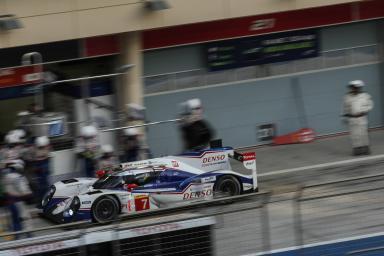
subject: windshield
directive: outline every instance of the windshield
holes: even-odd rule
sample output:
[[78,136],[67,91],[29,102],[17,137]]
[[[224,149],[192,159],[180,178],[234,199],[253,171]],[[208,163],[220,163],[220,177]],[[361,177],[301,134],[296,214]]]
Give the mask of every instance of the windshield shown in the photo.
[[156,172],[152,171],[150,172],[144,172],[135,174],[123,175],[125,176],[120,175],[116,176],[117,175],[110,175],[104,176],[98,180],[93,184],[93,188],[96,189],[111,189],[118,188],[123,185],[126,184],[135,184],[139,186],[142,186],[149,183],[155,182],[156,179],[160,172]]
[[103,177],[98,180],[93,184],[93,188],[98,189],[109,189],[116,188],[124,184],[124,181],[122,176],[118,176],[108,175]]

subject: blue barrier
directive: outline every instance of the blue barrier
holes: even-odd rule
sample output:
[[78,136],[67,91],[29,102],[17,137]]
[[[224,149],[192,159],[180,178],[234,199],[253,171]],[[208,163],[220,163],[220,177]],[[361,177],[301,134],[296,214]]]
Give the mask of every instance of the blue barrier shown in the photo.
[[373,234],[347,238],[324,242],[312,244],[305,245],[301,247],[293,247],[282,249],[274,250],[268,253],[265,252],[263,253],[254,254],[254,256],[268,255],[275,256],[318,256],[322,255],[333,256],[347,255],[356,256],[380,256],[384,255],[384,233],[377,233]]

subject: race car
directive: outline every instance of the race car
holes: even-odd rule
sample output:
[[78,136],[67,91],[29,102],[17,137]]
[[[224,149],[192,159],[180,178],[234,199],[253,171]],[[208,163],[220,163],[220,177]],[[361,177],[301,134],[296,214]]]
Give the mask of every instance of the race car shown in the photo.
[[[81,220],[91,220],[95,222],[108,222],[113,220],[121,213],[128,213],[165,207],[181,203],[185,203],[195,200],[208,200],[214,198],[218,193],[232,196],[257,190],[256,160],[254,151],[240,154],[229,147],[224,147],[187,153],[175,156],[169,156],[140,161],[121,164],[120,171],[106,174],[100,178],[77,178],[65,180],[55,183],[46,194],[42,201],[43,215],[56,222],[63,223]],[[248,175],[241,174],[232,170],[229,158],[241,161],[246,169],[252,170],[252,174]]]

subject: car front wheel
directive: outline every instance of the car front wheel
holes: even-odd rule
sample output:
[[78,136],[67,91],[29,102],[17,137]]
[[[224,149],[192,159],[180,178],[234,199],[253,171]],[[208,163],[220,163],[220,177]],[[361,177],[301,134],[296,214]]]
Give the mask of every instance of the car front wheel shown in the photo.
[[103,223],[113,221],[117,216],[119,212],[119,205],[117,201],[114,197],[108,196],[104,196],[98,199],[97,199],[92,208],[92,215],[95,222]]

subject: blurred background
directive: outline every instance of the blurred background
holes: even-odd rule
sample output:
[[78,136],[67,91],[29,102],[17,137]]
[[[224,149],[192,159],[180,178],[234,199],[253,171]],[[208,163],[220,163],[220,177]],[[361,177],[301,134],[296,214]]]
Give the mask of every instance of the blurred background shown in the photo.
[[[281,173],[266,175],[261,186],[266,191],[289,187],[284,203],[271,206],[294,212],[287,236],[297,234],[291,242],[285,242],[283,238],[269,239],[270,227],[248,226],[246,237],[252,236],[255,230],[261,234],[255,238],[262,242],[251,245],[254,240],[241,239],[235,243],[246,250],[224,250],[227,237],[215,234],[216,242],[209,253],[220,255],[257,255],[263,251],[353,236],[355,232],[310,234],[301,235],[304,228],[313,226],[311,217],[300,219],[301,209],[284,205],[302,201],[302,196],[294,197],[295,191],[303,191],[301,185],[307,183],[328,182],[353,178],[352,172],[340,171],[339,161],[347,161],[348,168],[355,168],[357,163],[350,161],[350,145],[345,137],[348,127],[341,120],[343,98],[350,80],[363,80],[366,86],[364,90],[371,95],[374,107],[369,114],[369,127],[376,131],[372,143],[374,158],[368,167],[354,176],[380,175],[381,155],[384,151],[380,142],[384,136],[380,130],[384,123],[383,78],[384,0],[334,0],[330,1],[306,0],[109,0],[1,0],[0,5],[0,138],[6,146],[5,136],[12,130],[19,128],[27,131],[27,138],[47,136],[50,146],[50,170],[51,182],[64,178],[73,177],[83,172],[77,160],[78,142],[85,126],[96,126],[98,145],[112,145],[115,155],[124,162],[126,127],[155,122],[151,125],[138,128],[140,149],[144,149],[142,159],[181,153],[184,147],[178,120],[183,112],[180,104],[190,99],[200,99],[205,118],[213,128],[214,138],[222,139],[224,146],[257,151],[260,174],[276,171],[337,162],[331,173],[324,176],[311,172],[306,177],[284,176],[288,184],[280,183]],[[313,130],[315,138],[328,138],[310,145],[277,146],[267,149],[275,137],[294,133],[304,128]],[[303,212],[321,214],[317,207],[324,209],[323,198],[305,201]],[[351,207],[349,200],[344,204],[333,203],[326,212],[340,212]],[[262,221],[272,226],[286,224],[268,220],[268,216],[255,210]],[[216,219],[216,227],[225,226],[225,219],[246,219],[228,214],[222,219]],[[363,192],[362,205],[374,194],[373,200],[379,200],[376,193]],[[262,210],[271,197],[268,191],[268,199],[256,198]],[[350,193],[352,180],[347,182],[341,193]],[[369,204],[361,206],[363,217],[369,212]],[[240,237],[240,230],[229,230],[230,236]],[[369,222],[375,227],[381,222],[372,217]],[[31,112],[31,106],[38,106],[38,114]],[[271,218],[278,218],[279,210],[275,210]],[[310,251],[308,255],[322,255]],[[347,254],[352,255],[375,255],[371,254]],[[338,217],[331,220],[338,222]],[[246,217],[253,220],[255,216]]]

